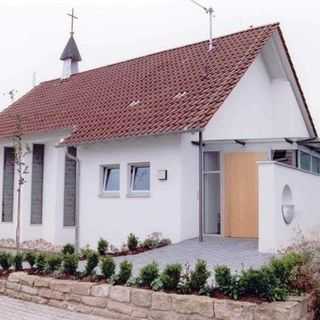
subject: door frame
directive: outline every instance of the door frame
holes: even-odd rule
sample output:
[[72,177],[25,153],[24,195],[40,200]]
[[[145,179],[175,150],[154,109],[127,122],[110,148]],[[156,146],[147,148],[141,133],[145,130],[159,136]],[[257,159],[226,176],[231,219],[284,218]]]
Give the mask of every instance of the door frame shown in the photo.
[[[214,171],[205,171],[204,168],[202,174],[203,178],[203,195],[204,193],[203,200],[203,214],[202,212],[203,218],[202,216],[203,225],[202,227],[204,231],[204,235],[206,236],[217,237],[224,237],[224,183],[224,152],[221,150],[205,150],[207,149],[203,150],[203,157],[202,155],[203,163],[203,169],[204,167],[204,162],[205,156],[204,158],[205,153],[210,153],[214,152],[219,154],[220,170]],[[206,200],[205,185],[204,180],[205,182],[205,176],[209,174],[219,174],[220,176],[220,225],[221,223],[220,229],[220,233],[218,234],[205,233],[206,228],[205,223],[206,223],[205,218],[205,204]]]

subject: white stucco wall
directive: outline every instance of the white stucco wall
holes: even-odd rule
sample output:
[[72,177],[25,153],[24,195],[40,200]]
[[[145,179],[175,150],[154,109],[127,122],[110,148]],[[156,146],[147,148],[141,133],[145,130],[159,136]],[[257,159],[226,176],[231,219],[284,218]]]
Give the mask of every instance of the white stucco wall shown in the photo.
[[292,137],[309,137],[309,135],[300,110],[289,82],[284,79],[271,79],[261,56],[258,56],[255,62],[251,65],[249,69],[218,111],[209,122],[204,132],[204,140],[241,139],[255,139]]
[[[64,132],[57,132],[55,133],[29,136],[24,138],[24,143],[30,145],[40,143],[45,145],[44,173],[43,190],[43,223],[40,225],[31,225],[30,221],[31,199],[32,163],[32,153],[25,156],[25,161],[29,168],[29,173],[26,177],[26,182],[22,188],[21,215],[21,241],[30,240],[43,239],[57,244],[61,244],[74,241],[74,228],[63,228],[63,201],[64,179],[64,159],[65,154],[63,148],[56,148],[56,145],[66,133]],[[17,207],[17,195],[15,191],[14,213],[13,211],[14,221],[11,223],[3,223],[0,218],[0,238],[10,238],[15,239]],[[3,154],[4,146],[12,146],[12,140],[4,140],[0,142],[0,162],[1,166],[0,175],[0,199],[2,200]]]
[[[182,139],[180,135],[172,135],[170,136],[147,137],[86,146],[81,146],[78,151],[78,155],[81,161],[81,175],[80,232],[81,246],[88,245],[95,246],[100,237],[110,240],[114,245],[118,246],[125,242],[129,233],[135,233],[140,239],[144,239],[147,235],[153,232],[160,232],[174,242],[190,237],[195,236],[197,212],[196,192],[197,188],[194,168],[196,161],[197,147],[191,145],[190,136]],[[151,168],[151,186],[150,197],[142,198],[132,198],[127,196],[128,190],[128,163],[150,162]],[[120,164],[120,198],[107,198],[99,197],[100,189],[100,165]],[[168,181],[158,181],[157,172],[162,169],[168,170]]]
[[[291,245],[298,241],[303,236],[307,238],[319,237],[320,227],[319,195],[320,185],[320,176],[305,172],[304,171],[273,162],[259,162],[259,250],[262,252],[274,252]],[[292,195],[292,203],[295,207],[295,217],[293,221],[290,225],[286,225],[282,217],[282,212],[281,207],[284,202],[283,197],[283,191],[286,185],[291,189]]]

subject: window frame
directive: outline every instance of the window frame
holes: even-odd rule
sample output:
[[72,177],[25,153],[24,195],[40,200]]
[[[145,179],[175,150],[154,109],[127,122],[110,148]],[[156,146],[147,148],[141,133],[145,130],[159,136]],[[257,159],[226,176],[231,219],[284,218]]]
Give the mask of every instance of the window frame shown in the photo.
[[[320,175],[320,172],[315,171],[314,164],[314,159],[318,159],[316,160],[320,161],[320,154],[319,156],[314,154],[314,153],[306,151],[305,149],[301,150],[301,148],[298,153],[299,157],[299,163],[298,168],[304,171],[309,172],[316,175]],[[309,170],[302,168],[301,163],[301,153],[303,153],[309,155],[310,159],[310,168]]]
[[[135,163],[129,163],[128,166],[128,190],[127,197],[150,197],[151,193],[151,163],[149,162],[137,162]],[[134,168],[145,168],[145,167],[149,168],[149,189],[147,190],[134,190],[133,186],[134,184],[134,174],[132,170]]]
[[[120,164],[105,164],[100,166],[100,185],[99,189],[100,189],[99,197],[104,198],[118,198],[120,197],[121,185],[121,168]],[[105,186],[107,177],[107,170],[118,169],[119,171],[119,190],[105,190]]]

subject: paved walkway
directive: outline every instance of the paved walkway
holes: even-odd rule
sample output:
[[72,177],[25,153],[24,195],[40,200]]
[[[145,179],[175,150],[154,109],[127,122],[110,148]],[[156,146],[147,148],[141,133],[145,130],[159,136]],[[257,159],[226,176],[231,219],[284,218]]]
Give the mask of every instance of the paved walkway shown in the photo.
[[99,317],[92,316],[64,310],[55,308],[48,306],[31,303],[18,300],[3,296],[0,295],[0,319],[3,320],[107,320]]
[[218,265],[227,265],[234,271],[240,271],[245,268],[246,269],[250,267],[258,267],[268,262],[272,256],[268,254],[262,254],[258,252],[258,241],[256,240],[235,239],[218,237],[206,237],[204,242],[200,243],[197,239],[188,240],[181,243],[150,251],[135,256],[119,257],[115,259],[118,263],[124,260],[128,260],[132,262],[134,266],[134,273],[137,274],[138,270],[145,265],[153,261],[157,261],[162,269],[166,264],[177,263],[185,264],[187,263],[192,266],[196,263],[197,259],[202,259],[208,262],[208,264],[211,269]]

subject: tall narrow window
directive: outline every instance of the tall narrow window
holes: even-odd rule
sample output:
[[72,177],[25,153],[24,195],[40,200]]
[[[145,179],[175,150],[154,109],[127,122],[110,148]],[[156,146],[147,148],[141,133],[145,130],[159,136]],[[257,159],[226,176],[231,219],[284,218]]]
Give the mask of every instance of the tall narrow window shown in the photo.
[[45,146],[42,144],[34,144],[33,147],[32,170],[32,182],[31,205],[31,224],[37,225],[42,224],[43,206],[43,188],[44,166],[44,156]]
[[[65,161],[65,168],[64,191],[64,214],[63,223],[65,227],[75,227],[76,203],[76,161],[71,159],[66,156]],[[68,147],[68,153],[76,158],[77,155],[77,149],[74,147]]]
[[14,148],[10,147],[4,147],[4,154],[3,177],[3,184],[2,207],[2,222],[13,222],[13,214],[14,194],[14,167],[15,169],[14,163],[15,157]]

